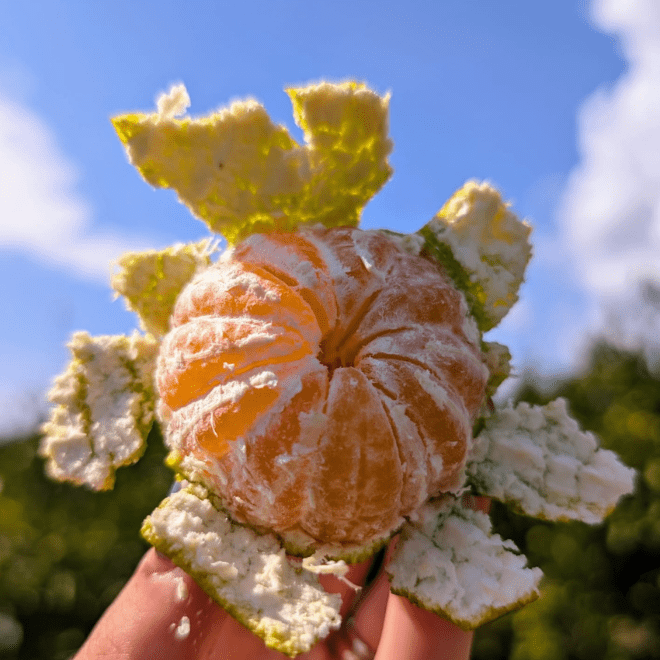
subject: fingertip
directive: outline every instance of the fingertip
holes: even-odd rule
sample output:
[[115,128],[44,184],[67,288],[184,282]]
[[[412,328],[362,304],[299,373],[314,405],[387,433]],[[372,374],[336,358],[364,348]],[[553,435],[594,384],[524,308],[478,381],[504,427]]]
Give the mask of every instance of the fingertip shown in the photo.
[[473,631],[465,631],[441,616],[417,606],[404,597],[389,593],[383,629],[376,659],[394,657],[405,657],[409,660],[439,660],[443,658],[452,658],[452,660],[469,660],[473,636]]
[[358,602],[349,622],[349,626],[353,635],[361,640],[374,650],[378,647],[383,628],[387,605],[390,594],[390,585],[388,575],[382,570],[377,578],[370,585]]

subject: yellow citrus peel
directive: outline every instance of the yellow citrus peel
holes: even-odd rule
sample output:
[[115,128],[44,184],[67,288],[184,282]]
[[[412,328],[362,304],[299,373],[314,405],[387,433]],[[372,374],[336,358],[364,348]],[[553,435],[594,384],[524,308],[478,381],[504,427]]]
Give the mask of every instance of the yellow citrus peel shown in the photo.
[[210,257],[215,248],[213,242],[209,238],[199,242],[190,244],[177,244],[161,251],[151,250],[124,254],[117,262],[119,269],[113,276],[111,283],[114,290],[124,297],[128,308],[138,314],[142,328],[155,336],[163,336],[169,329],[169,320],[176,300],[184,286],[189,282],[196,273],[210,265],[211,261]]
[[180,84],[158,99],[159,112],[148,114],[128,114],[115,117],[112,121],[132,163],[149,183],[158,187],[173,188],[182,202],[213,231],[221,234],[232,244],[251,234],[294,229],[301,224],[321,223],[329,227],[358,224],[362,207],[382,186],[393,172],[386,159],[393,145],[388,137],[388,97],[381,97],[361,84],[348,82],[340,84],[325,83],[287,90],[293,102],[295,119],[303,130],[306,144],[298,146],[285,127],[273,124],[263,107],[254,100],[239,101],[204,118],[175,117],[185,111],[189,100],[185,88]]
[[482,331],[487,331],[498,325],[518,299],[518,290],[523,280],[526,267],[532,253],[529,238],[531,227],[515,215],[496,189],[486,182],[468,181],[462,188],[455,192],[433,219],[418,232],[426,241],[425,248],[435,258],[443,264],[459,288],[466,294],[471,311]]

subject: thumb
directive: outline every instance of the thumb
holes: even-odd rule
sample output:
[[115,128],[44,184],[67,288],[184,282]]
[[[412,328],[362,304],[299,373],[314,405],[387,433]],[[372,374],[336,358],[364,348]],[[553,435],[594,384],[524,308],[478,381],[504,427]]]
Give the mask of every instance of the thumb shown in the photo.
[[219,623],[228,616],[223,610],[210,600],[190,576],[173,564],[170,560],[151,549],[145,555],[130,580],[104,614],[73,660],[90,660],[102,657],[107,660],[153,660],[167,658],[171,660],[184,660],[195,658],[207,629]]

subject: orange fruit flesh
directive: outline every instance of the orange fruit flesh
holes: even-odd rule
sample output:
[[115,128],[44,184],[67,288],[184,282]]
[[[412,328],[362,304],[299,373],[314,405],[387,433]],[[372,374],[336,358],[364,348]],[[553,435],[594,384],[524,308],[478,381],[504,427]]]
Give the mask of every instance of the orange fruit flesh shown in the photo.
[[[230,480],[228,496],[235,498],[237,514],[265,527],[274,527],[280,530],[294,527],[304,519],[309,508],[308,487],[309,475],[313,473],[316,458],[313,452],[320,430],[316,424],[305,425],[306,416],[314,417],[314,413],[321,409],[327,397],[328,385],[327,370],[319,363],[301,377],[301,386],[299,391],[291,396],[289,403],[278,414],[270,416],[269,423],[259,437],[246,445],[246,461],[250,464],[252,472],[250,479],[244,481],[242,471],[234,455],[228,453],[223,462],[231,474],[237,474],[237,478]],[[270,484],[270,491],[265,496],[260,484]]]
[[276,390],[270,388],[248,389],[238,402],[228,404],[215,410],[213,414],[213,423],[206,433],[198,436],[197,440],[201,448],[219,458],[225,454],[232,441],[244,435],[256,419],[267,411],[278,398],[278,394]]
[[323,336],[332,329],[336,321],[337,313],[333,282],[326,265],[317,247],[302,235],[290,232],[282,233],[272,232],[266,238],[262,235],[254,235],[234,248],[233,257],[242,263],[262,268],[297,291],[313,311]]
[[[406,405],[407,415],[416,427],[424,445],[427,449],[425,458],[428,494],[449,490],[456,485],[453,482],[465,459],[467,448],[466,434],[470,429],[461,425],[461,419],[467,417],[460,402],[455,402],[445,389],[445,396],[434,396],[434,390],[444,390],[443,383],[419,366],[400,358],[375,360],[367,358],[360,363],[360,368],[376,387],[401,404]],[[461,416],[454,413],[455,408],[464,414]]]
[[335,369],[330,385],[327,402],[327,424],[320,443],[320,453],[317,477],[312,486],[312,495],[319,505],[309,513],[304,526],[315,537],[347,541],[358,537],[361,541],[378,532],[380,528],[396,523],[402,485],[402,472],[395,439],[376,390],[361,371],[353,367]]
[[239,318],[262,319],[277,325],[282,325],[296,329],[300,334],[314,342],[318,342],[320,334],[316,318],[309,306],[298,293],[263,268],[247,264],[222,262],[205,271],[186,297],[175,308],[172,320],[173,327],[183,325],[194,317],[207,316],[225,318]]
[[[459,488],[473,418],[482,402],[486,376],[478,348],[464,335],[465,303],[446,278],[427,260],[402,253],[396,245],[381,235],[344,228],[250,238],[185,290],[173,313],[173,329],[164,341],[156,377],[161,397],[173,412],[170,441],[204,461],[215,459],[204,478],[238,517],[281,533],[298,529],[324,543],[361,544],[394,530],[415,507],[436,492]],[[252,375],[272,374],[269,384],[250,384]],[[231,450],[240,441],[241,455]]]
[[382,333],[375,336],[359,348],[354,360],[357,364],[369,357],[377,360],[398,359],[403,357],[410,362],[418,365],[443,381],[443,386],[459,400],[463,403],[471,416],[478,412],[483,399],[483,364],[478,353],[474,351],[467,351],[462,340],[453,332],[440,328],[435,327],[424,330],[404,330],[394,333]]
[[211,319],[205,317],[193,319],[188,323],[173,330],[164,341],[164,351],[177,355],[176,361],[158,370],[157,379],[162,398],[171,409],[178,409],[207,394],[215,387],[254,369],[296,360],[313,353],[314,348],[294,330],[290,328],[265,327],[247,323],[240,319]]

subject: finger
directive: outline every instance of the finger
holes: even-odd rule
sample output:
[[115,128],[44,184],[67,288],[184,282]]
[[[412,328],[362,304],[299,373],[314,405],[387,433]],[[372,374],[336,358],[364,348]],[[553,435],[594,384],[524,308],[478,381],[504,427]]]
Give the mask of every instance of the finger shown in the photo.
[[353,607],[360,595],[376,559],[377,558],[372,556],[365,561],[349,565],[347,572],[342,578],[331,574],[319,576],[320,583],[328,593],[335,593],[340,595],[342,599],[342,605],[340,611],[340,615],[344,618]]
[[263,640],[228,614],[215,625],[209,629],[194,660],[286,660],[287,656],[281,653],[268,648]]
[[464,631],[448,621],[411,603],[408,599],[389,593],[380,642],[374,660],[389,660],[393,658],[406,658],[406,660],[439,660],[449,658],[453,660],[469,660],[473,633]]
[[151,549],[145,555],[133,575],[119,595],[106,611],[76,656],[75,660],[90,660],[101,657],[107,660],[117,660],[129,657],[135,660],[154,660],[166,657],[172,660],[189,660],[196,658],[208,629],[220,625],[228,615],[210,599],[186,573],[174,565],[170,560]]
[[347,660],[371,660],[379,643],[389,594],[390,585],[386,574],[382,570],[374,581],[360,598],[354,610],[350,615],[337,642],[337,657]]
[[[232,658],[232,660],[280,660],[286,657],[280,653],[267,648],[262,640],[228,615],[209,631],[199,650],[197,660],[207,660],[222,658]],[[363,562],[349,566],[347,574],[342,579],[332,574],[319,575],[320,582],[329,593],[338,593],[342,598],[341,615],[345,616],[352,606],[366,580],[374,560],[371,558]],[[319,644],[309,652],[300,656],[300,660],[327,660],[336,656],[329,654],[326,644]],[[293,561],[299,561],[294,558],[289,558]]]
[[[387,593],[382,592],[377,606],[381,612],[383,607],[382,598],[387,598],[377,646],[377,651],[373,660],[384,660],[396,657],[404,657],[408,660],[430,660],[448,658],[455,660],[469,660],[474,632],[465,631],[443,618],[410,602],[407,598],[390,593],[387,580]],[[486,496],[464,495],[463,503],[466,507],[488,514],[492,500]],[[362,639],[372,644],[378,627],[366,616],[360,626],[359,633]],[[395,548],[395,544],[391,544],[388,554],[388,560]]]
[[395,549],[398,537],[394,537],[380,558],[377,575],[373,581],[363,593],[357,603],[347,623],[347,632],[351,646],[363,649],[364,644],[371,652],[371,656],[367,655],[366,650],[361,654],[366,657],[372,657],[379,643],[382,630],[387,603],[390,591],[390,585],[388,577],[383,569],[386,565]]
[[[355,603],[359,601],[364,588],[382,562],[382,551],[364,561],[349,565],[347,573],[343,577],[327,574],[319,576],[320,581],[327,592],[340,594],[342,601],[340,612],[343,623],[340,629],[330,634],[322,643],[318,644],[308,653],[300,656],[300,660],[325,660],[341,658],[341,660],[351,660],[363,657],[351,655],[348,652],[352,646],[347,636],[346,620],[355,607]],[[370,653],[366,657],[370,660],[374,655]]]
[[382,569],[395,544],[391,542],[389,546],[375,556],[369,571],[368,582],[349,612],[344,624],[340,630],[329,643],[333,658],[340,658],[344,660],[372,660],[379,641],[389,590],[389,580]]

